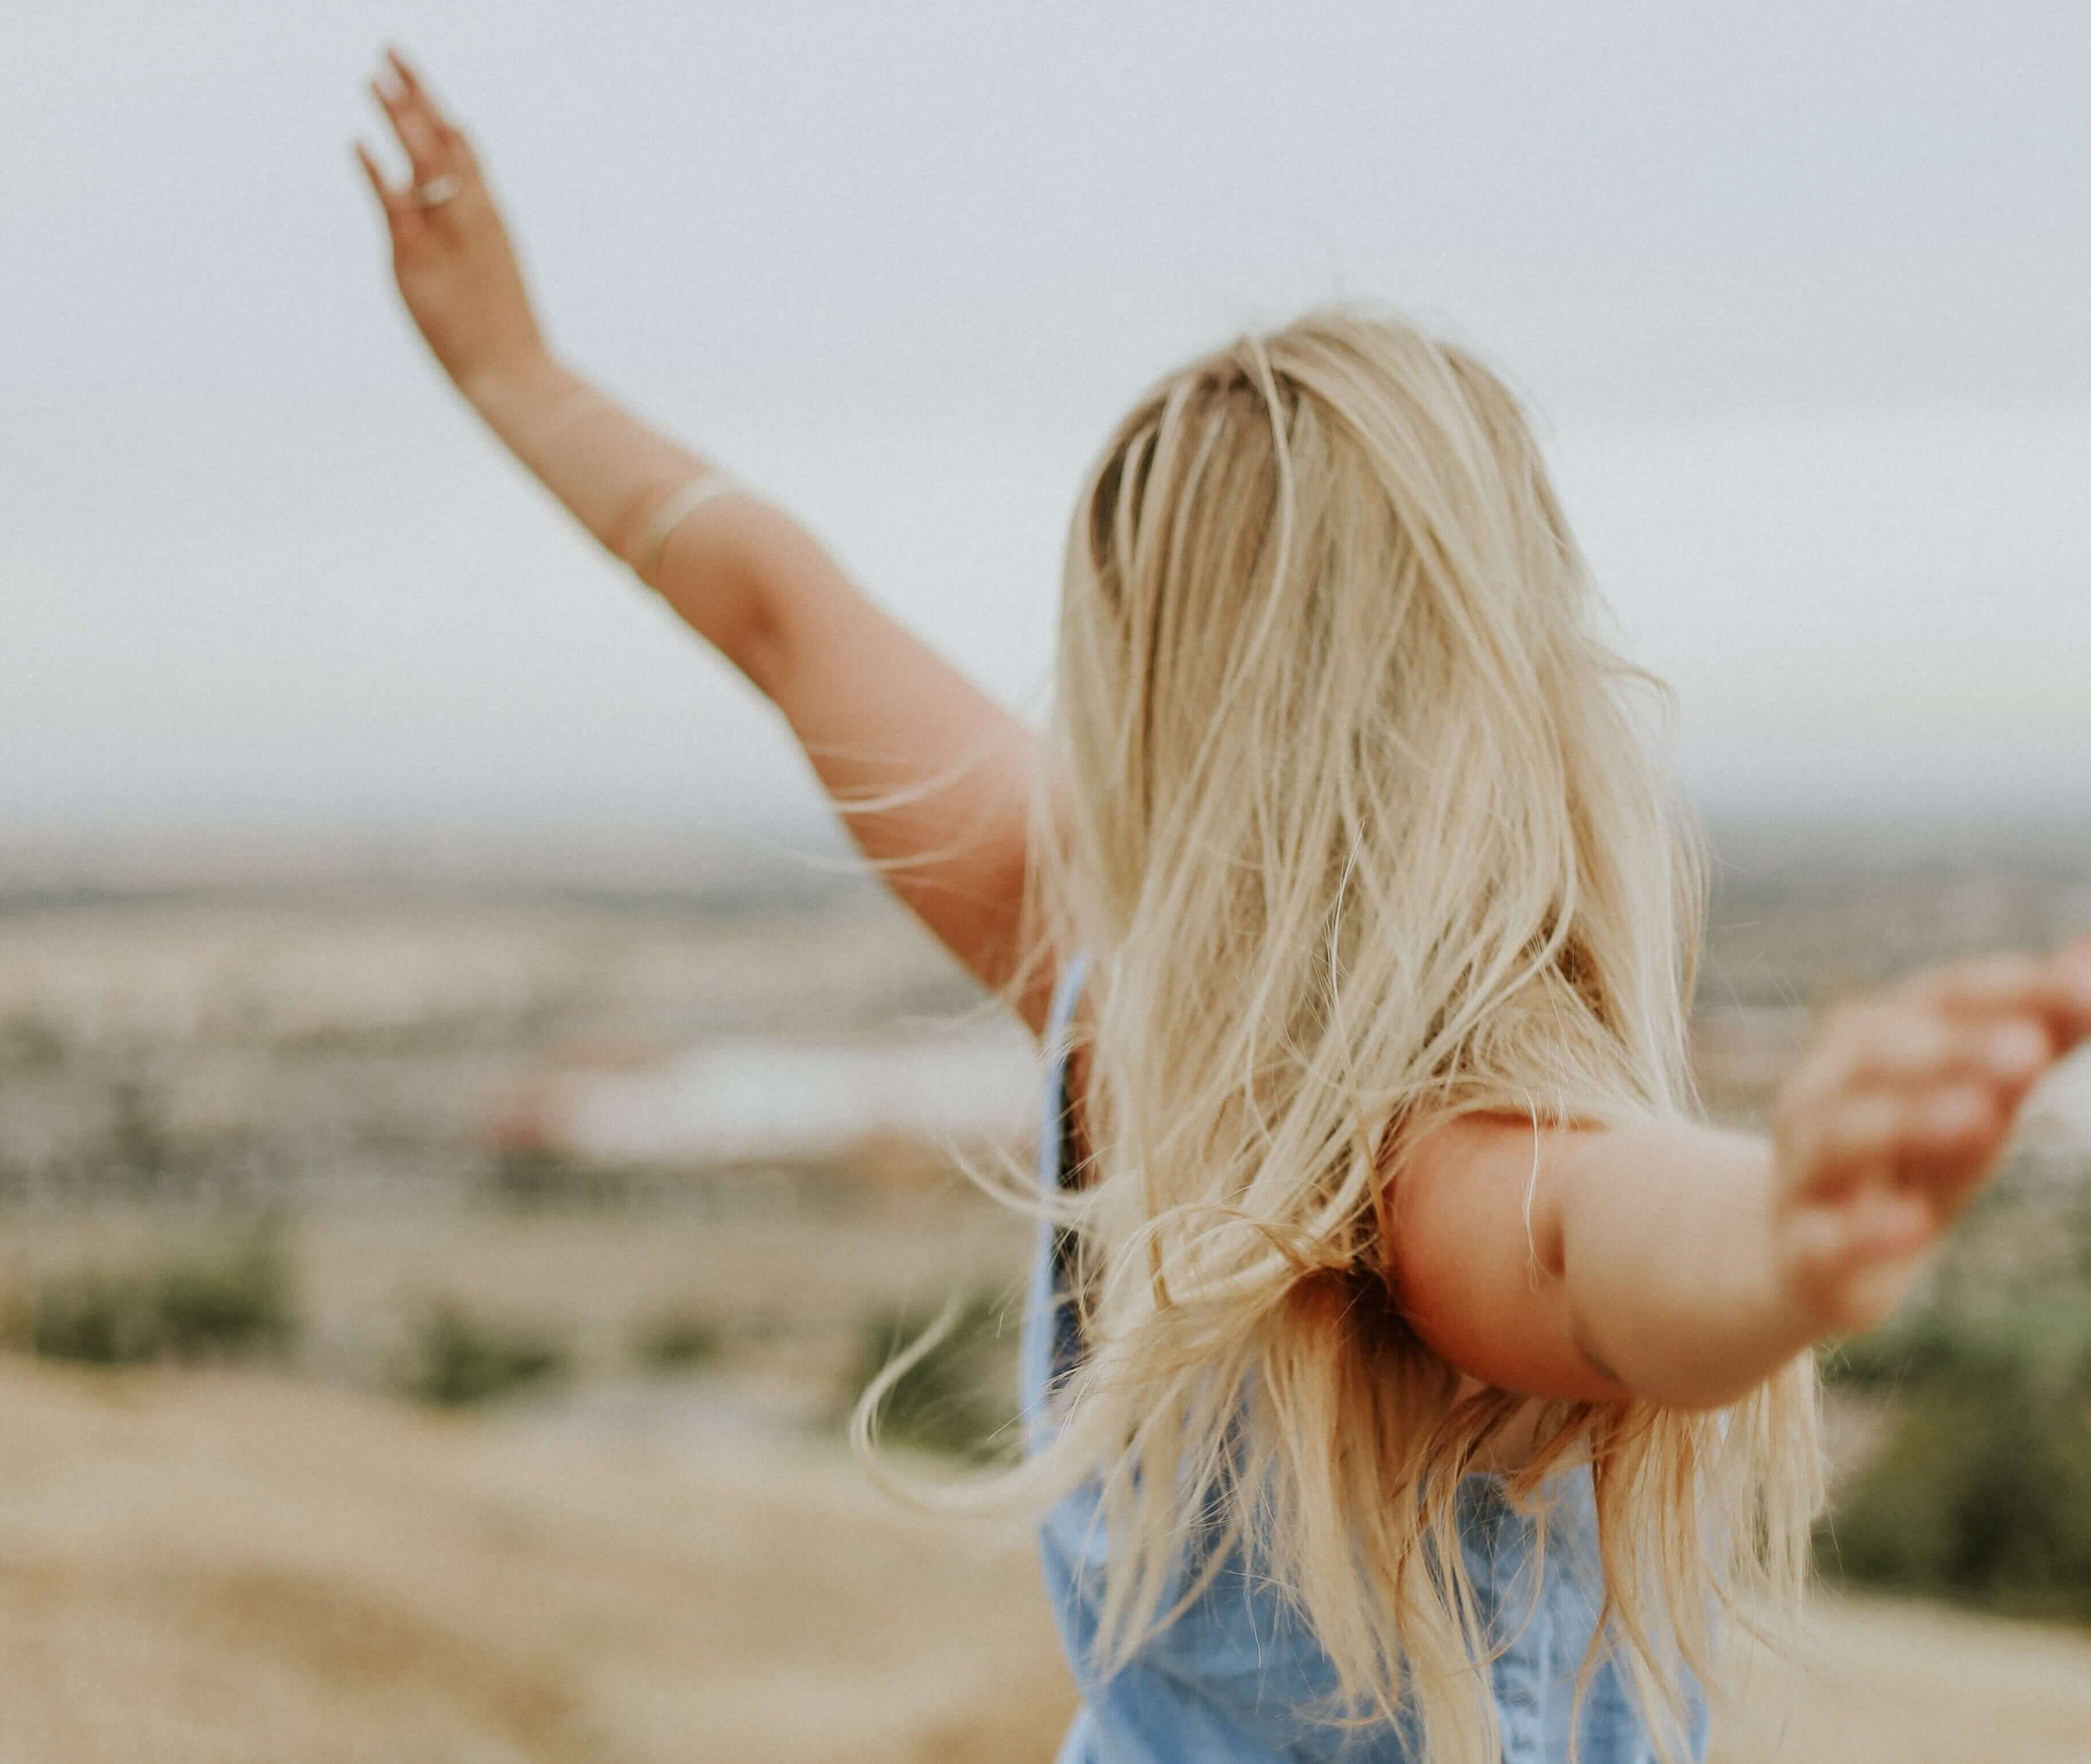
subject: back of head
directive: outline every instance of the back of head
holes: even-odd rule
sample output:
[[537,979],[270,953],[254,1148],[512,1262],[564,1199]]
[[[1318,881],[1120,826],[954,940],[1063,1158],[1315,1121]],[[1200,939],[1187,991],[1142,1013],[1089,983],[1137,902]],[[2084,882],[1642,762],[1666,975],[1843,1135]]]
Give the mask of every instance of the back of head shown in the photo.
[[[1385,1253],[1385,1179],[1407,1137],[1475,1108],[1602,1123],[1679,1111],[1692,1101],[1684,1040],[1704,899],[1700,846],[1632,711],[1636,688],[1667,718],[1668,691],[1600,637],[1597,601],[1516,400],[1472,356],[1386,316],[1333,309],[1215,351],[1164,378],[1123,420],[1092,470],[1074,516],[1066,570],[1050,776],[1042,789],[1035,901],[1043,942],[1088,948],[1093,978],[1084,1101],[1093,1177],[1079,1200],[1085,1361],[1040,1478],[1070,1482],[1102,1463],[1113,1543],[1101,1642],[1124,1658],[1158,1620],[1174,1555],[1197,1512],[1217,1511],[1308,1616],[1350,1694],[1367,1706],[1414,1694],[1442,1758],[1494,1756],[1451,1532],[1453,1489],[1515,1399],[1461,1400],[1458,1379],[1403,1324]],[[1620,1405],[1562,1406],[1521,1487],[1586,1447],[1594,1461],[1606,1576],[1652,1706],[1675,1689],[1665,1636],[1704,1672],[1706,1603],[1796,1576],[1813,1499],[1804,1368],[1723,1417]],[[1758,1516],[1727,1527],[1717,1561],[1704,1548],[1714,1512]],[[1447,1575],[1407,1572],[1431,1537]]]
[[1381,1120],[1438,1089],[1489,1106],[1515,1105],[1519,1086],[1601,1112],[1674,1107],[1686,1096],[1682,1021],[1702,894],[1697,849],[1633,722],[1622,688],[1638,682],[1666,714],[1666,689],[1605,647],[1593,626],[1598,605],[1516,401],[1474,357],[1393,319],[1335,310],[1232,344],[1169,376],[1124,419],[1093,472],[1076,520],[1063,589],[1054,787],[1068,820],[1067,909],[1128,1010],[1194,990],[1214,1046],[1142,1037],[1181,1085],[1205,1082],[1186,1055],[1286,1049],[1264,1076],[1283,1088],[1310,1076],[1357,1085]]

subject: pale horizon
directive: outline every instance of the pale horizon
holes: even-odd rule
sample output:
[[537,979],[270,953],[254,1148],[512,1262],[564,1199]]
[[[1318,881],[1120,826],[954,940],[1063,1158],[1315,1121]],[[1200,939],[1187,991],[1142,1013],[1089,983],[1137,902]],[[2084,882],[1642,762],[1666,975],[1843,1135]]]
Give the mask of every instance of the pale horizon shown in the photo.
[[2063,5],[1818,8],[1805,18],[1660,19],[1626,6],[1401,16],[1358,2],[1263,17],[1154,2],[1097,15],[926,3],[864,13],[801,5],[636,12],[613,34],[547,4],[418,7],[407,32],[383,7],[352,3],[286,27],[257,0],[165,14],[114,6],[16,20],[19,51],[0,72],[0,182],[22,250],[0,272],[19,346],[2,362],[0,842],[107,835],[617,825],[663,832],[816,827],[827,811],[775,713],[630,580],[476,425],[404,319],[349,140],[392,147],[362,84],[396,39],[475,133],[558,349],[658,426],[720,458],[804,518],[878,599],[1007,703],[1033,716],[1044,701],[1063,523],[1089,453],[1146,382],[1191,351],[1331,297],[1377,298],[1479,347],[1531,400],[1574,523],[1634,656],[1677,687],[1680,776],[1710,811],[1925,812],[1997,804],[2091,822],[2091,313],[2078,296],[2091,267],[2091,124],[2074,71],[2091,63],[2091,15]]

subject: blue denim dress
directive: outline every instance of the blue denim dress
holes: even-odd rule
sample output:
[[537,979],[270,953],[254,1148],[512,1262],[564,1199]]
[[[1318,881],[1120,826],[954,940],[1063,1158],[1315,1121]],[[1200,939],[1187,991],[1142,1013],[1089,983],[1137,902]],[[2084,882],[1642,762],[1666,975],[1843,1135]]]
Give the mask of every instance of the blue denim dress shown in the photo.
[[[1408,1721],[1362,1731],[1338,1727],[1314,1716],[1333,1704],[1334,1669],[1300,1619],[1235,1562],[1223,1567],[1198,1599],[1117,1673],[1100,1680],[1088,1665],[1106,1548],[1093,1482],[1067,1494],[1043,1520],[1040,1540],[1047,1589],[1083,1703],[1057,1755],[1060,1764],[1422,1764],[1420,1732]],[[1536,1521],[1511,1509],[1496,1477],[1477,1474],[1462,1483],[1458,1506],[1462,1551],[1488,1632],[1509,1644],[1490,1667],[1506,1764],[1555,1764],[1568,1757],[1571,1731],[1583,1764],[1653,1764],[1657,1755],[1620,1671],[1607,1658],[1596,1671],[1579,1713],[1573,1708],[1576,1679],[1593,1632],[1602,1589],[1594,1567],[1594,1510],[1587,1469],[1557,1477],[1541,1585],[1534,1552]],[[1041,1224],[1025,1312],[1020,1364],[1027,1434],[1034,1447],[1050,1430],[1048,1392],[1079,1356],[1076,1319],[1064,1296],[1068,1247],[1048,1220]],[[1065,1037],[1084,962],[1078,954],[1063,972],[1053,1001],[1047,1041],[1051,1056],[1041,1131],[1041,1178],[1056,1187],[1067,1172],[1071,1117],[1067,1106]],[[1689,1755],[1704,1758],[1708,1726],[1705,1701],[1693,1689]],[[1183,1585],[1202,1564],[1188,1555],[1178,1571]]]

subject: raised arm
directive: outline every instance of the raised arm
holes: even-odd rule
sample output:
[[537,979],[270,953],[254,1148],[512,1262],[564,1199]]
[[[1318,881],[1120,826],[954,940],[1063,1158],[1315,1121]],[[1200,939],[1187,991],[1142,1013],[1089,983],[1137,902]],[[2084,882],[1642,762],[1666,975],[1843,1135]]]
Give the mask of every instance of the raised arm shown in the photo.
[[1537,1395],[1597,1400],[1638,1395],[1684,1408],[1713,1408],[1736,1400],[1819,1338],[1874,1327],[1901,1302],[1928,1251],[1997,1165],[2033,1083],[2091,1030],[2091,938],[2045,958],[2014,954],[1944,964],[1835,1011],[1780,1090],[1769,1138],[1684,1122],[1535,1130],[1530,1119],[1493,1114],[1458,1118],[1416,1144],[1394,1176],[1390,1213],[1399,1300],[1420,1335],[1451,1364],[1486,1384]]
[[[489,425],[592,533],[778,706],[794,731],[854,841],[898,895],[985,986],[999,989],[1015,970],[1034,736],[1015,718],[859,591],[806,528],[760,496],[720,477],[717,465],[648,427],[554,355],[534,316],[511,244],[470,143],[402,56],[390,51],[397,87],[371,81],[413,166],[410,187],[392,188],[359,140],[356,150],[384,209],[402,298],[442,368]],[[1034,1031],[1042,1029],[1053,976],[1042,971],[1019,1005]],[[701,481],[715,493],[694,503],[682,493]]]

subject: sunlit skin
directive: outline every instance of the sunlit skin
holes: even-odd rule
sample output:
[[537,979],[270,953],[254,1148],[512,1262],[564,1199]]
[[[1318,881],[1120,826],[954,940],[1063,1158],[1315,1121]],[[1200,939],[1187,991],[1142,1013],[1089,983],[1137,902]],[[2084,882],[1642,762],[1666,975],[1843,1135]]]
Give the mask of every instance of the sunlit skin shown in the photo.
[[[2091,935],[2049,952],[2011,952],[1937,965],[1830,1011],[1777,1094],[1768,1136],[1687,1123],[1540,1129],[1517,1114],[1464,1117],[1412,1145],[1387,1186],[1399,1300],[1421,1338],[1474,1382],[1537,1395],[1715,1407],[1736,1400],[1817,1339],[1876,1326],[1907,1296],[1929,1253],[2001,1162],[2028,1092],[2091,1030]],[[999,988],[1015,970],[1034,735],[860,592],[800,524],[757,495],[709,501],[677,525],[649,581],[670,606],[777,704],[855,839],[903,902],[984,985]],[[372,86],[420,184],[446,174],[462,184],[455,198],[425,209],[355,144],[387,228],[400,296],[444,372],[493,429],[610,551],[630,562],[650,515],[709,463],[644,425],[565,364],[545,341],[507,231],[470,142],[396,50]],[[853,808],[847,800],[952,771],[959,779],[903,804]],[[1046,973],[1020,1003],[1020,1015],[1042,1035],[1054,977]]]

